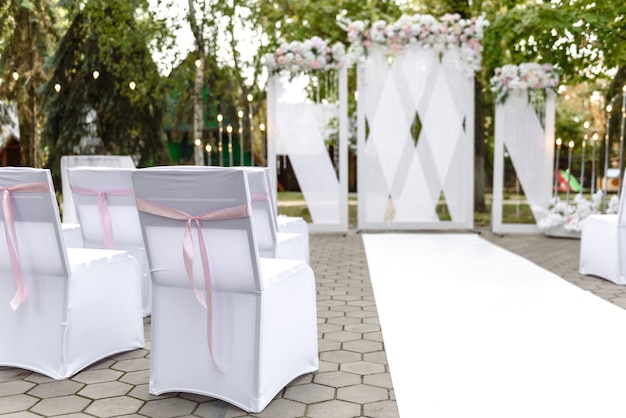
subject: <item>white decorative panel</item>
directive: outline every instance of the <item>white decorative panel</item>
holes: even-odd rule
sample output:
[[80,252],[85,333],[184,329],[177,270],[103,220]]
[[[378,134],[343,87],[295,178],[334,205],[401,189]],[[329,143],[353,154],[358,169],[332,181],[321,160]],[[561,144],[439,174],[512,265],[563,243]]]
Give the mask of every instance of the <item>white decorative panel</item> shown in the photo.
[[505,150],[507,152],[529,206],[548,207],[552,191],[554,144],[554,94],[551,90],[547,91],[545,109],[538,109],[531,103],[525,90],[512,91],[504,103],[497,104],[495,112],[494,177],[492,212],[492,230],[497,233],[514,232],[525,232],[530,233],[539,231],[536,224],[503,223],[502,218],[503,203]]
[[[301,75],[293,77],[273,75],[269,81],[267,94],[268,112],[268,161],[275,162],[277,155],[285,155],[289,158],[312,219],[309,229],[313,231],[347,231],[347,223],[347,75],[346,70],[340,70],[338,80],[339,101],[334,103],[324,103],[310,100],[305,90],[309,84],[309,76]],[[330,133],[334,133],[334,128],[328,128],[333,118],[339,121],[338,143],[336,149],[339,153],[339,170],[336,171],[327,149],[325,141]],[[271,163],[269,166],[275,185],[277,176],[275,163]]]
[[[474,80],[460,64],[453,50],[441,55],[432,49],[407,46],[405,50],[388,59],[385,50],[379,47],[370,47],[367,58],[358,65],[358,218],[359,229],[450,229],[473,228],[473,140]],[[442,221],[438,209],[438,204],[442,196],[450,218]],[[416,141],[412,133],[412,125],[417,122],[421,127]]]

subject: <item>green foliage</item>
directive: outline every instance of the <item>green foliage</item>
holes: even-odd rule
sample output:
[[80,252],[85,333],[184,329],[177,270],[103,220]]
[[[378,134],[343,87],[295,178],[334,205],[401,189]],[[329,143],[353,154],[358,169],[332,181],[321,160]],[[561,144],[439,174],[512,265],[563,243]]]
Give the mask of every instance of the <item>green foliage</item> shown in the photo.
[[[78,153],[98,153],[135,156],[139,166],[169,162],[162,126],[165,103],[165,93],[157,70],[146,44],[155,29],[148,22],[135,19],[136,6],[143,3],[120,0],[103,2],[95,0],[87,2],[82,10],[75,14],[70,27],[60,43],[57,52],[51,59],[52,77],[42,90],[47,117],[43,135],[51,154],[50,169],[58,175],[61,156]],[[81,138],[95,135],[101,139],[103,145],[98,149],[80,149]],[[96,116],[94,123],[97,132],[92,132],[87,120],[88,115],[94,111]],[[61,86],[60,92],[55,91],[55,85]],[[134,90],[130,86],[131,82],[135,83]]]

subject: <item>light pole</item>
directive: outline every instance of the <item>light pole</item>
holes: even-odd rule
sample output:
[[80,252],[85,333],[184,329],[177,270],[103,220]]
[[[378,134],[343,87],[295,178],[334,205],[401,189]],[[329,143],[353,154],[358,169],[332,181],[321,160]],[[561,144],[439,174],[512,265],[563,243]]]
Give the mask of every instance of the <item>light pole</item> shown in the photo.
[[252,94],[248,94],[247,96],[248,104],[248,115],[250,126],[250,145],[251,157],[251,161],[250,165],[253,166],[255,165],[254,156],[254,134],[253,129],[254,131],[253,122],[253,113],[252,102],[253,98]]
[[232,144],[232,135],[233,129],[231,125],[228,125],[226,129],[227,130],[228,138],[228,146],[229,166],[233,167],[231,166],[235,165],[233,163]]
[[218,164],[219,166],[223,166],[222,148],[222,146],[223,124],[222,126],[223,119],[223,115],[218,113],[217,117],[218,125],[218,142],[217,146],[218,160]]
[[264,123],[260,123],[259,126],[260,133],[261,139],[261,158],[263,165],[266,165],[265,160],[265,133],[265,127]]
[[205,150],[207,154],[207,158],[208,160],[207,165],[212,165],[211,158],[212,145],[208,144],[205,146]]
[[244,147],[243,134],[243,119],[244,113],[241,109],[238,112],[238,131],[239,139],[240,159],[239,164],[240,166],[244,166],[244,152],[243,145]]

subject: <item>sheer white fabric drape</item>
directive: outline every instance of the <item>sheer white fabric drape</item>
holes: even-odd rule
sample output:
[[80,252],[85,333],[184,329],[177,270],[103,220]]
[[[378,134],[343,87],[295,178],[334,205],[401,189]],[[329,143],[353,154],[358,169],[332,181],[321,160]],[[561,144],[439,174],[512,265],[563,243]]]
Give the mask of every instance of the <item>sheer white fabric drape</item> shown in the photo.
[[503,223],[502,219],[505,157],[506,150],[529,206],[548,207],[551,196],[553,174],[554,142],[554,92],[547,91],[545,105],[538,109],[529,100],[527,91],[513,91],[503,104],[496,104],[495,118],[494,173],[492,215],[492,230],[497,233],[512,232],[538,232],[537,224],[527,224]]
[[[338,80],[339,86],[339,101],[314,101],[307,98],[306,89],[310,82],[309,75],[287,76],[271,76],[268,86],[268,161],[275,162],[277,154],[288,156],[312,218],[311,230],[347,230],[347,104],[347,75],[345,70],[340,70]],[[335,148],[339,155],[339,171],[334,166],[325,143],[330,134],[336,134],[338,140]],[[269,164],[272,180],[276,179],[276,168],[274,163]],[[339,126],[337,132],[331,125]]]
[[[395,55],[391,61],[382,48],[370,48],[367,59],[358,67],[358,151],[358,177],[359,227],[368,229],[421,228],[441,229],[452,228],[471,228],[473,224],[473,119],[474,79],[461,67],[454,51],[448,51],[440,56],[437,51],[408,46],[404,52]],[[436,207],[442,196],[450,215],[450,220],[441,221]],[[414,124],[421,125],[416,141],[411,131]]]

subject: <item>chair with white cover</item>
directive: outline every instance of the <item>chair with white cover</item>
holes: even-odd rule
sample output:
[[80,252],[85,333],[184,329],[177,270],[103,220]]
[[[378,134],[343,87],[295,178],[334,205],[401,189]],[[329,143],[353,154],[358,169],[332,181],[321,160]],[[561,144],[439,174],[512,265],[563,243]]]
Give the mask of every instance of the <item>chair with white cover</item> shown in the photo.
[[622,191],[617,214],[592,214],[585,219],[582,225],[579,262],[579,272],[584,275],[588,275],[600,277],[620,285],[626,285],[626,203],[624,198],[625,186]]
[[291,216],[280,214],[278,214],[277,204],[276,202],[277,198],[275,192],[275,186],[272,184],[270,172],[269,168],[265,167],[261,167],[266,176],[266,179],[270,193],[270,201],[276,222],[276,230],[280,233],[297,233],[303,235],[307,263],[310,263],[309,230],[307,222],[301,217]]
[[65,247],[57,203],[49,170],[23,167],[0,168],[0,187],[3,191],[0,228],[5,239],[0,239],[0,328],[2,335],[0,346],[0,365],[20,368],[40,373],[55,379],[66,379],[93,363],[116,353],[144,347],[144,334],[141,307],[140,273],[137,261],[126,252]]
[[91,167],[83,166],[68,169],[69,187],[72,192],[75,209],[77,213],[84,248],[114,249],[127,251],[138,261],[142,275],[142,304],[144,317],[150,315],[151,307],[151,281],[139,219],[135,202],[131,174],[136,169],[132,168],[100,167]]
[[71,191],[69,185],[68,169],[73,167],[84,166],[96,166],[109,167],[132,168],[136,167],[132,158],[127,155],[66,155],[61,157],[60,165],[61,173],[61,183],[63,204],[62,221],[65,224],[77,224],[78,220]]
[[306,236],[298,232],[278,232],[277,218],[267,173],[269,169],[260,167],[242,167],[247,174],[249,186],[258,246],[261,257],[298,259],[309,263],[309,256],[308,233]]
[[260,258],[255,240],[255,231],[251,215],[249,189],[245,172],[231,168],[190,170],[178,167],[137,169],[132,177],[153,283],[149,393],[155,395],[178,391],[200,394],[224,400],[249,412],[261,412],[280,390],[296,377],[318,370],[316,291],[313,271],[305,262],[298,260]]

